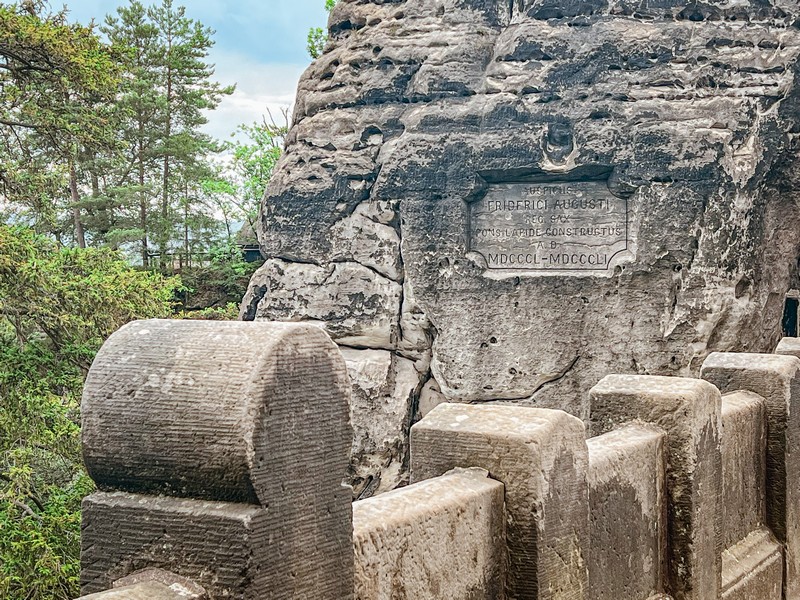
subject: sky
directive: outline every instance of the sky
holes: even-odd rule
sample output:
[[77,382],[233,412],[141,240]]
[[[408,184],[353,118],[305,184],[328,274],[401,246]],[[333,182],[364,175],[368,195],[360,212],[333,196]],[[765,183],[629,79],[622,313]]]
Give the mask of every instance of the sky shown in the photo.
[[[324,0],[240,0],[234,1],[210,0],[176,0],[175,5],[186,5],[186,15],[215,30],[215,47],[210,51],[209,62],[216,65],[215,79],[224,85],[236,84],[237,88],[233,95],[225,98],[219,107],[208,114],[209,122],[205,131],[220,139],[227,139],[239,123],[249,123],[259,120],[269,109],[278,121],[282,110],[288,109],[293,105],[298,79],[311,60],[306,51],[308,29],[312,27],[325,27],[327,15],[324,9]],[[103,22],[106,14],[115,12],[117,7],[128,2],[91,0],[62,0],[69,12],[70,20],[88,24],[93,18],[98,25]],[[142,0],[146,7],[161,0]],[[54,0],[51,4],[54,8],[60,6],[60,1]]]

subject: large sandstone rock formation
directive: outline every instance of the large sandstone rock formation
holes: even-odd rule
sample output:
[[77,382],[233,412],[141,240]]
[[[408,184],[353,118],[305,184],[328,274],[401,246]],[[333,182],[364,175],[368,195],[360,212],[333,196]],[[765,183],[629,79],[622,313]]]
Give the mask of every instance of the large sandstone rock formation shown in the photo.
[[563,409],[585,418],[587,391],[608,372],[694,375],[709,351],[770,351],[779,338],[784,295],[796,278],[800,226],[795,158],[800,120],[797,82],[800,45],[800,11],[795,0],[341,0],[331,15],[329,47],[302,78],[286,151],[265,198],[259,233],[266,264],[254,277],[242,307],[242,317],[319,322],[344,349],[354,386],[354,481],[361,496],[395,486],[404,474],[409,423],[439,401],[481,402],[503,400]]

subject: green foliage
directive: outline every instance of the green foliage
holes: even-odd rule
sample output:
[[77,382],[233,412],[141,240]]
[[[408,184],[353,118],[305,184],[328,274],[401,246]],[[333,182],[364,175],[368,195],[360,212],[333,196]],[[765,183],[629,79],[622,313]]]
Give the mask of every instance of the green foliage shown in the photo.
[[263,116],[261,121],[239,126],[238,132],[244,136],[225,146],[231,153],[231,161],[226,170],[217,172],[214,178],[203,181],[201,186],[205,200],[214,211],[222,216],[226,229],[226,244],[233,244],[234,238],[232,228],[235,222],[245,221],[245,238],[236,240],[243,243],[255,242],[254,235],[259,208],[271,176],[282,153],[283,141],[288,130],[287,115],[283,114],[283,124],[278,124],[270,117],[269,123]]
[[[279,125],[273,122],[268,123],[263,117],[261,123],[255,122],[249,125],[241,125],[238,130],[245,134],[248,140],[247,142],[238,141],[233,144],[233,169],[240,183],[240,194],[249,207],[249,214],[254,217],[253,207],[257,207],[263,198],[268,183],[276,165],[282,153],[282,143],[288,131],[288,124]],[[255,221],[253,217],[251,224]]]
[[[323,52],[328,39],[328,34],[323,28],[318,27],[309,29],[307,39],[307,50],[310,56],[314,59],[319,58]],[[330,13],[337,3],[338,0],[325,0],[325,8],[326,12]]]
[[116,16],[108,16],[103,30],[114,44],[128,48],[124,82],[117,107],[120,135],[131,150],[124,161],[113,166],[114,183],[107,193],[119,199],[117,207],[118,223],[107,239],[136,240],[143,265],[148,266],[154,256],[163,272],[171,268],[175,254],[181,266],[191,263],[193,254],[207,249],[214,216],[201,201],[201,181],[212,178],[214,170],[209,159],[223,147],[199,129],[207,122],[205,111],[216,108],[223,97],[233,92],[233,86],[225,87],[211,80],[215,69],[206,59],[213,44],[213,31],[187,16],[185,8],[167,0],[148,8],[136,0],[132,0],[128,6],[118,8]]
[[322,54],[328,38],[327,34],[323,28],[316,27],[314,28],[310,28],[307,37],[307,50],[310,56],[314,59],[319,58]]
[[[222,243],[212,248],[208,255],[208,260],[204,264],[184,269],[181,274],[183,285],[181,300],[184,311],[179,318],[185,318],[190,313],[201,311],[206,307],[216,308],[239,302],[245,293],[251,276],[260,265],[260,262],[245,262],[238,246],[232,243]],[[238,318],[238,310],[226,312],[234,319]]]
[[79,411],[81,390],[87,369],[102,342],[115,330],[132,319],[170,316],[173,296],[180,281],[132,269],[119,254],[107,249],[65,249],[26,228],[0,226],[0,532],[0,597],[15,600],[69,599],[78,596],[80,501],[93,487],[82,466],[79,436]]
[[115,95],[120,75],[116,50],[100,41],[91,27],[68,23],[64,11],[52,14],[42,14],[43,3],[27,1],[20,4],[0,4],[0,202],[15,203],[18,214],[34,222],[40,230],[58,232],[58,207],[65,208],[73,200],[66,191],[70,172],[80,150],[114,147],[114,129],[110,117],[110,102]]
[[176,314],[175,318],[187,320],[238,320],[239,307],[238,303],[230,302],[223,306],[213,307],[207,307],[199,310],[187,311],[182,311]]

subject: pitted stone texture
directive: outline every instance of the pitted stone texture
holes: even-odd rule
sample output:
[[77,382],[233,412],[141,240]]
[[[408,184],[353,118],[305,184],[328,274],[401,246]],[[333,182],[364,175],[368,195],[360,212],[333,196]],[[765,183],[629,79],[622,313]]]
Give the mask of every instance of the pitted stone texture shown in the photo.
[[701,375],[723,391],[748,390],[765,398],[767,421],[766,494],[767,523],[777,539],[785,545],[785,598],[800,597],[800,394],[800,358],[771,354],[725,353],[711,353],[703,364]]
[[[800,31],[791,25],[800,15],[795,0],[522,0],[340,0],[331,15],[329,46],[302,76],[286,151],[267,190],[259,230],[262,250],[268,258],[327,265],[333,256],[350,256],[362,264],[388,247],[384,239],[350,225],[361,206],[385,202],[396,208],[401,240],[398,264],[430,326],[414,339],[432,339],[434,375],[449,401],[521,400],[585,416],[588,389],[608,372],[695,375],[709,351],[771,351],[778,339],[783,296],[794,278],[794,259],[800,252],[794,137],[798,118],[796,78]],[[607,180],[612,193],[628,199],[631,238],[636,237],[636,260],[599,278],[487,274],[469,254],[469,203],[480,198],[489,184],[537,180]],[[342,250],[341,235],[356,235],[359,254]],[[307,318],[300,300],[279,318]],[[348,289],[330,288],[345,314]],[[361,329],[358,305],[353,311],[355,336]],[[330,319],[334,328],[348,320],[339,312]],[[279,288],[302,289],[303,285],[280,282]],[[301,274],[314,287],[317,274]],[[390,272],[381,266],[376,281]]]
[[351,417],[354,431],[350,476],[356,498],[364,498],[396,487],[407,477],[408,433],[412,421],[414,402],[418,389],[422,386],[421,378],[412,361],[385,350],[355,350],[343,347],[342,351],[352,383]]
[[455,468],[480,467],[505,485],[506,521],[509,561],[506,597],[522,600],[582,600],[587,597],[588,509],[586,475],[588,457],[583,422],[563,412],[506,405],[478,406],[458,404],[440,404],[411,429],[411,479],[416,482],[439,476]]
[[794,356],[800,358],[800,338],[789,337],[785,337],[780,340],[774,354]]
[[115,581],[113,585],[114,589],[82,597],[77,600],[209,600],[207,593],[202,587],[187,579],[161,569],[145,569]]
[[504,524],[504,500],[502,484],[487,478],[487,473],[478,469],[456,471],[354,504],[354,544],[356,565],[355,598],[359,600],[497,600],[503,597],[506,547]]
[[[82,514],[81,591],[85,594],[100,592],[112,587],[113,582],[140,570],[155,567],[175,573],[201,585],[212,600],[231,598],[254,600],[265,597],[294,598],[288,590],[292,585],[292,581],[281,581],[279,586],[274,576],[279,567],[276,547],[270,543],[270,516],[265,509],[252,505],[146,496],[119,492],[109,493],[97,492],[83,501]],[[316,575],[314,584],[324,587],[332,585]],[[308,558],[305,564],[312,565],[309,555],[315,548],[303,548]],[[329,596],[315,596],[319,598],[338,597],[339,588]]]
[[721,507],[723,514],[722,542],[724,548],[729,548],[766,523],[766,404],[762,397],[751,392],[739,392],[722,395],[722,413],[723,431],[721,443],[723,483],[723,493]]
[[135,584],[80,597],[78,600],[206,600],[208,596],[186,593],[181,589],[158,582],[151,581],[143,583]]
[[344,262],[355,262],[375,271],[384,277],[398,282],[402,282],[402,266],[400,262],[400,240],[398,232],[394,225],[397,214],[387,203],[367,203],[358,204],[352,215],[336,223],[330,233],[333,243],[332,260]]
[[589,579],[589,598],[593,600],[646,600],[656,593],[664,591],[666,533],[665,466],[665,434],[662,429],[649,425],[633,424],[587,440],[589,455],[589,468],[588,473],[590,526]]
[[722,600],[774,600],[789,599],[793,596],[782,596],[783,570],[783,559],[782,548],[768,529],[762,528],[754,531],[734,546],[725,550],[722,555],[722,579],[723,583]]
[[433,336],[431,324],[415,297],[411,281],[405,281],[403,287],[403,300],[399,326],[401,335],[398,345],[400,350],[407,356],[417,357],[424,355],[430,360],[431,341]]
[[[117,490],[249,503],[231,505],[238,516],[231,520],[224,509],[198,530],[206,533],[196,538],[192,532],[206,505],[174,505],[163,499],[102,495],[87,500],[82,545],[84,556],[82,576],[89,586],[146,567],[157,567],[190,577],[202,569],[205,578],[214,579],[229,558],[243,568],[250,551],[266,555],[257,580],[270,586],[280,579],[281,595],[348,598],[352,593],[352,533],[351,490],[344,484],[352,435],[348,411],[350,387],[345,364],[337,347],[319,327],[306,324],[179,321],[149,320],[130,323],[111,336],[98,353],[86,381],[82,405],[84,459],[90,474],[102,490]],[[198,567],[188,575],[167,557],[145,561],[161,532],[148,510],[161,513],[164,526],[182,539],[183,551]],[[223,544],[218,555],[203,535],[219,541],[221,533],[247,537],[254,545],[241,556]],[[120,541],[121,522],[142,527],[141,535]],[[265,506],[263,513],[247,513],[247,506]]]
[[634,420],[660,426],[666,433],[667,470],[668,534],[666,592],[681,600],[705,600],[719,597],[721,581],[720,546],[722,471],[720,447],[721,425],[721,395],[715,387],[702,380],[671,377],[619,375],[608,375],[590,391],[590,424],[592,436],[602,434]]
[[270,259],[258,269],[251,280],[248,292],[242,304],[243,314],[247,320],[290,321],[308,321],[322,326],[336,342],[343,345],[368,348],[393,348],[397,337],[402,293],[401,285],[360,264],[350,262],[334,263],[324,266],[313,264],[287,262],[279,259]]

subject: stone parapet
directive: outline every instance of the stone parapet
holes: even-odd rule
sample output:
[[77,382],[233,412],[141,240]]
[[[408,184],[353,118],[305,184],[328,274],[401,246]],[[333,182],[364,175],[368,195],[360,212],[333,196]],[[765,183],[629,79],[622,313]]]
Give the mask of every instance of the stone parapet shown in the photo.
[[642,424],[632,424],[588,440],[589,460],[588,480],[590,513],[589,596],[590,600],[618,600],[625,597],[634,600],[646,600],[656,593],[663,592],[664,573],[666,566],[665,432],[658,427]]
[[87,380],[82,405],[84,460],[100,490],[83,501],[81,593],[104,591],[118,580],[142,569],[161,568],[203,585],[210,598],[239,598],[243,600],[304,598],[323,600],[351,598],[353,578],[351,489],[344,485],[352,436],[348,406],[350,387],[342,354],[321,329],[309,324],[171,321],[155,320],[130,323],[111,336],[97,355]]
[[504,514],[504,489],[502,483],[488,478],[488,473],[479,469],[458,470],[365,500],[354,503],[355,600],[494,600],[502,596],[505,579],[506,548]]
[[599,435],[631,422],[638,421],[659,426],[666,432],[665,446],[667,459],[666,490],[668,501],[666,591],[680,600],[706,600],[719,597],[721,580],[719,544],[721,520],[720,499],[722,480],[720,446],[721,424],[721,399],[719,391],[712,385],[702,380],[653,376],[608,375],[590,391],[590,432]]
[[701,376],[725,392],[747,390],[764,397],[766,409],[766,523],[779,542],[784,545],[785,599],[800,598],[800,376],[800,359],[786,355],[739,353],[711,353],[702,366]]
[[505,485],[506,527],[509,557],[507,597],[521,600],[536,599],[584,599],[588,586],[587,558],[588,540],[588,512],[586,474],[588,459],[584,427],[580,420],[560,411],[506,405],[476,406],[457,404],[441,404],[411,429],[411,478],[415,482],[439,476],[456,467],[480,467]]
[[[101,489],[83,501],[82,600],[225,600],[795,600],[797,587],[798,493],[798,358],[791,355],[711,354],[702,368],[703,379],[635,375],[607,375],[591,390],[587,423],[563,411],[503,404],[437,404],[411,430],[411,485],[350,504],[350,489],[342,486],[352,434],[346,418],[348,390],[342,356],[321,329],[312,325],[230,324],[185,325],[150,320],[128,326],[109,340],[92,368],[84,400],[86,460]],[[225,357],[232,340],[246,343],[253,327],[271,344],[238,375]],[[181,416],[206,445],[218,428],[222,445],[196,448],[206,477],[191,470],[192,431],[179,428]],[[225,410],[239,410],[240,419],[213,418],[214,397]]]

